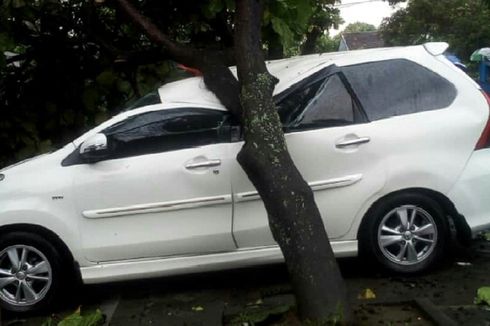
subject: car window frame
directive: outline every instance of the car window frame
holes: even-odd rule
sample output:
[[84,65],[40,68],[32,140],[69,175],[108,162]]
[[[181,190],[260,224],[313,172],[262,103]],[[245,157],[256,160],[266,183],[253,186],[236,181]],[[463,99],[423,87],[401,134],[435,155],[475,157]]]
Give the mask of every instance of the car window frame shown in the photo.
[[[373,119],[369,118],[367,107],[370,103],[363,103],[363,110],[366,117],[370,122],[375,122],[402,116],[415,114],[446,109],[452,105],[458,96],[458,92],[456,87],[453,82],[437,72],[431,69],[416,61],[407,58],[401,57],[396,57],[398,58],[393,58],[369,61],[346,65],[341,67],[341,70],[344,70],[348,68],[353,68],[360,67],[371,64],[377,64],[387,62],[405,62],[413,65],[420,69],[420,71],[424,71],[431,75],[433,75],[432,78],[437,78],[441,80],[445,84],[450,87],[453,92],[451,99],[446,106],[434,105],[436,107],[431,109],[424,108],[420,110],[412,112],[404,112],[400,114],[387,114],[381,117],[375,118],[374,117],[378,114],[373,111],[372,115],[373,115]],[[357,93],[355,91],[346,74],[343,74],[346,81],[350,86],[353,93]],[[363,102],[358,98],[361,104]],[[385,108],[386,111],[390,111],[389,110]]]
[[[217,129],[217,138],[224,140],[222,141],[203,145],[191,146],[165,151],[160,151],[128,156],[118,157],[111,157],[109,156],[98,161],[97,162],[108,161],[122,159],[137,157],[141,156],[171,152],[204,146],[223,143],[227,143],[231,142],[232,138],[233,124],[229,122],[231,114],[227,111],[209,107],[191,106],[181,106],[173,108],[169,107],[139,112],[136,114],[127,116],[122,119],[114,119],[113,123],[109,124],[104,124],[103,128],[100,128],[101,124],[93,129],[98,129],[96,133],[103,133],[103,131],[123,122],[130,118],[137,117],[135,116],[146,114],[153,112],[173,110],[186,110],[193,109],[214,111],[219,113],[223,113],[223,118],[221,124]],[[80,148],[82,145],[89,137],[88,137],[78,145],[73,152],[69,154],[66,158],[62,160],[61,165],[65,167],[73,165],[89,164],[96,163],[96,162],[87,162],[80,154]]]
[[[285,134],[288,133],[302,132],[310,130],[316,130],[321,129],[343,127],[366,123],[370,122],[362,104],[352,86],[340,67],[334,64],[331,64],[296,83],[292,85],[287,89],[274,97],[274,101],[277,107],[278,103],[302,88],[306,87],[322,80],[325,82],[334,75],[338,75],[346,90],[350,96],[355,106],[353,110],[354,118],[353,123],[341,126],[321,126],[312,128],[298,129],[290,129],[286,126],[283,126],[283,130]],[[302,112],[306,109],[305,105]]]

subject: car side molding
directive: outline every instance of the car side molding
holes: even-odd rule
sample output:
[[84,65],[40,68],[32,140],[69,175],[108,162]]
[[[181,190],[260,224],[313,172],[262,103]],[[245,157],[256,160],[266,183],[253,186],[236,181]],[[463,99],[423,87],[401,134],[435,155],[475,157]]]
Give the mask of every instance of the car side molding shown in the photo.
[[[314,191],[318,191],[335,188],[344,187],[352,185],[358,182],[363,178],[362,174],[353,174],[355,175],[350,175],[342,177],[319,181],[311,182],[307,183],[312,189]],[[260,197],[257,191],[247,192],[239,193],[235,194],[235,201],[238,202],[248,201],[255,200],[259,200]]]
[[88,210],[83,212],[82,215],[86,218],[92,219],[116,217],[131,215],[163,212],[166,211],[170,211],[216,205],[226,204],[231,202],[231,195],[222,195],[218,196],[183,200],[163,202],[145,204],[133,205],[129,206],[96,210]]

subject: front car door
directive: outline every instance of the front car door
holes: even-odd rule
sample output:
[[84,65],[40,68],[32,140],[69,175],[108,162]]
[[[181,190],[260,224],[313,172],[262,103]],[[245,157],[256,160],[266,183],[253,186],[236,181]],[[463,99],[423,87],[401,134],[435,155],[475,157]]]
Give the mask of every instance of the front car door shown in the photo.
[[76,200],[76,208],[81,218],[80,229],[83,247],[87,259],[96,262],[180,255],[191,255],[232,250],[236,248],[231,235],[232,204],[229,174],[230,160],[227,154],[227,139],[221,128],[228,116],[228,112],[199,108],[180,108],[160,109],[156,107],[151,111],[134,115],[112,125],[102,131],[107,136],[110,149],[107,158],[97,163],[72,162],[70,168],[74,176],[74,193]]

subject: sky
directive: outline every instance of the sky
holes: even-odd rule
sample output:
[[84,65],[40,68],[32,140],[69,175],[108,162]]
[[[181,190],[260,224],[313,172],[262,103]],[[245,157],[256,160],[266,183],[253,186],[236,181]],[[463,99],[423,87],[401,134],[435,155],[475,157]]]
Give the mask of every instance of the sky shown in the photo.
[[341,4],[337,5],[341,12],[341,16],[345,22],[344,24],[340,25],[338,30],[330,30],[330,35],[332,36],[336,35],[345,28],[348,24],[360,21],[363,22],[369,23],[378,27],[384,17],[389,17],[396,9],[407,6],[405,4],[401,4],[394,7],[390,6],[387,1],[377,0],[342,0]]

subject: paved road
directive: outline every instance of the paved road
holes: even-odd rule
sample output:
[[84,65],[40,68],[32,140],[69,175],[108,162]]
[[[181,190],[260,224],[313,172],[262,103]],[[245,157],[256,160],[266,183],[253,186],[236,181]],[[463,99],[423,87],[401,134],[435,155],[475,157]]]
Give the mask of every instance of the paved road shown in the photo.
[[[99,306],[109,317],[111,325],[221,325],[224,320],[228,323],[250,313],[256,314],[266,310],[283,310],[294,303],[284,264],[264,267],[168,278],[83,287],[72,302],[56,313],[61,315],[73,309],[80,303],[86,311]],[[490,286],[490,242],[479,241],[474,243],[470,249],[456,248],[451,254],[454,260],[438,270],[426,275],[410,277],[403,277],[381,274],[358,259],[346,259],[339,261],[347,283],[350,298],[362,325],[434,325],[418,306],[410,303],[416,299],[427,299],[437,311],[454,320],[456,325],[482,326],[490,325],[490,311],[473,304],[476,291],[481,286]],[[9,314],[3,314],[3,325],[15,323],[15,325],[39,325],[46,317],[42,316],[23,318]],[[359,294],[369,287],[377,297],[371,300],[359,299]],[[261,325],[270,324],[274,320],[274,314],[269,320]]]

